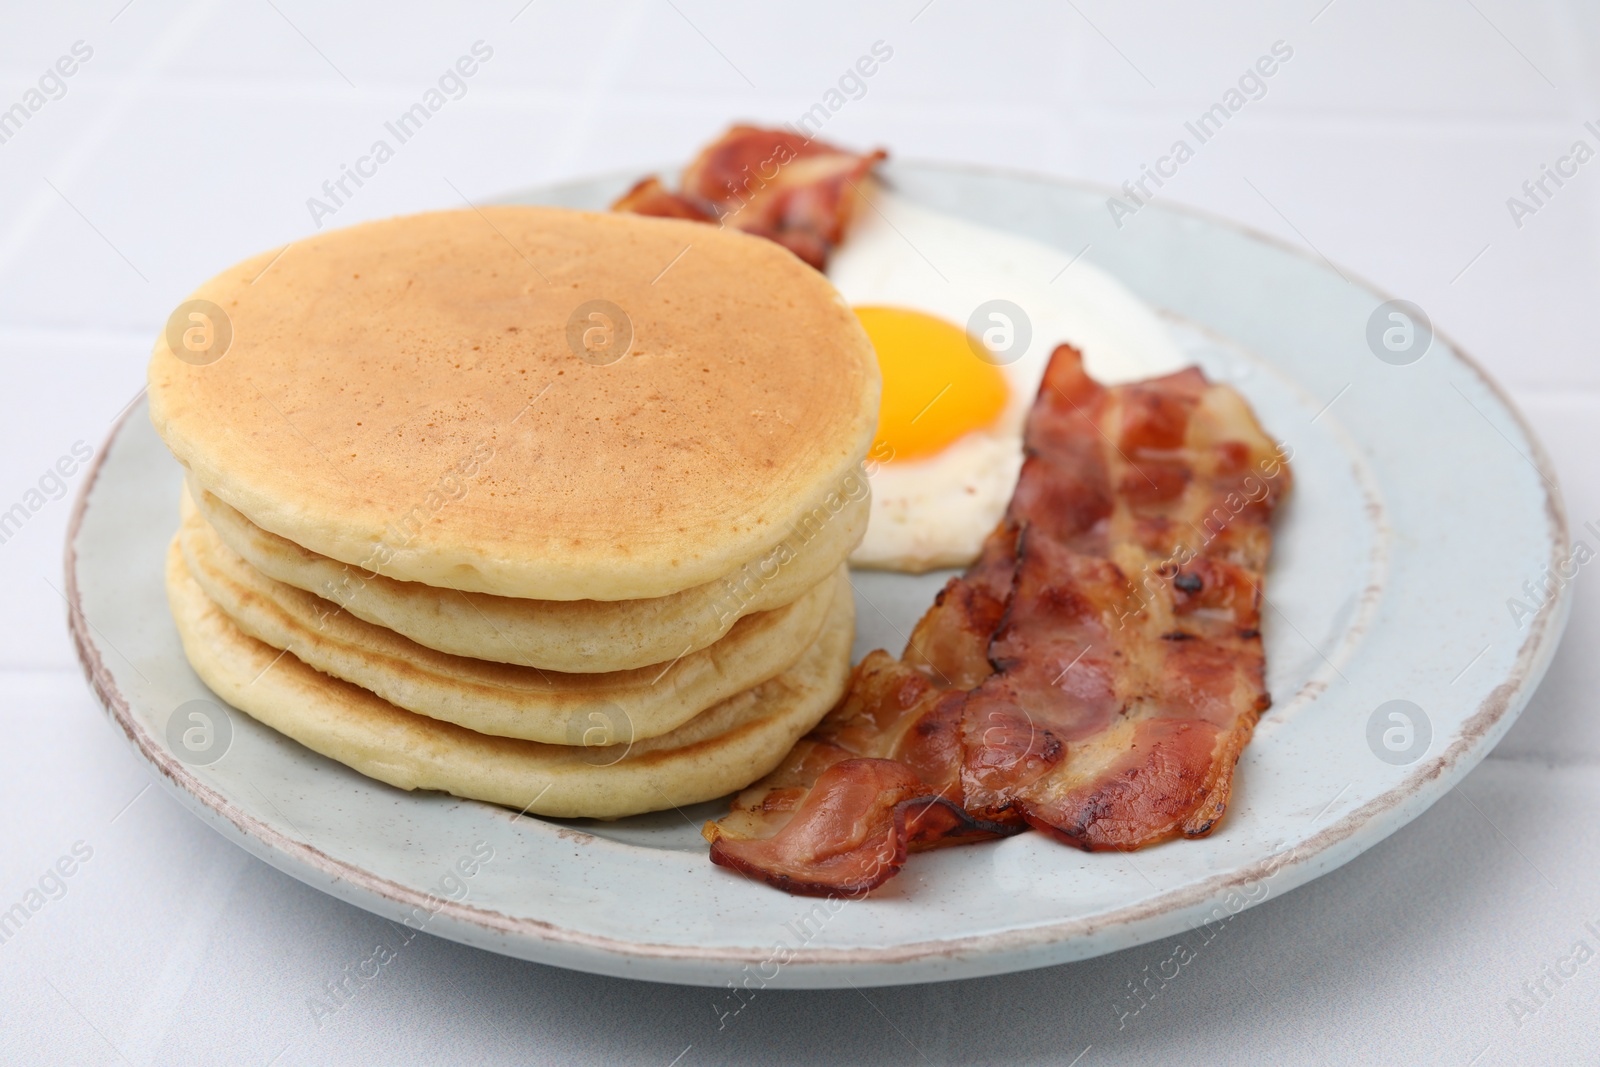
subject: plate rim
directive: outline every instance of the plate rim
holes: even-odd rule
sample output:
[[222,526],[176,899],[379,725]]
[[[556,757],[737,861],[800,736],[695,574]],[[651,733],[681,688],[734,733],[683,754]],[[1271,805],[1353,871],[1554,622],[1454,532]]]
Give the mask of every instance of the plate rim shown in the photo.
[[[1212,876],[1103,913],[989,933],[857,948],[798,947],[784,967],[802,971],[831,966],[891,966],[961,957],[997,957],[1088,937],[1099,931],[1194,909],[1242,887],[1293,872],[1285,889],[1295,888],[1324,872],[1313,865],[1375,820],[1425,798],[1423,809],[1383,831],[1371,844],[1387,838],[1446,793],[1422,797],[1432,782],[1453,784],[1490,753],[1465,761],[1499,725],[1509,727],[1543,677],[1564,631],[1571,605],[1571,588],[1562,586],[1555,611],[1539,612],[1507,673],[1463,722],[1457,738],[1435,758],[1424,757],[1400,783],[1299,842],[1236,870]],[[295,866],[278,868],[305,881],[302,872],[334,880],[406,909],[422,908],[482,934],[520,937],[559,948],[582,948],[624,961],[667,960],[729,966],[764,964],[772,950],[755,946],[703,946],[629,940],[575,930],[533,917],[514,917],[486,907],[435,898],[290,837],[239,808],[161,748],[137,720],[93,638],[78,586],[78,536],[104,464],[128,420],[146,408],[135,402],[113,424],[78,488],[66,530],[64,560],[68,624],[78,658],[93,693],[131,744],[179,800],[210,824],[217,815],[242,837],[237,843],[262,859],[283,858]],[[1569,518],[1552,462],[1534,429],[1504,388],[1468,352],[1435,324],[1434,333],[1512,418],[1531,448],[1529,459],[1539,476],[1550,537],[1550,562],[1560,562],[1570,540]],[[1226,229],[1320,267],[1331,267],[1351,282],[1385,301],[1396,297],[1363,276],[1277,236],[1200,207],[1169,200],[1160,208]],[[1116,191],[1099,183],[1026,170],[971,163],[911,159],[899,166],[1002,178],[1108,195]],[[629,176],[632,169],[527,187],[545,191]],[[899,981],[934,981],[956,976],[933,974]],[[1335,858],[1331,870],[1357,856],[1360,851]],[[245,844],[252,839],[267,855]]]

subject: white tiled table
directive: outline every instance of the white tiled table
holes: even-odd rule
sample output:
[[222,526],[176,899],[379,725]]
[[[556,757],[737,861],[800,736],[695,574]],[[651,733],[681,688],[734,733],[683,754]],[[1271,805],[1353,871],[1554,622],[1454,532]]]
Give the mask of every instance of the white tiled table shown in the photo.
[[[80,40],[93,54],[0,150],[0,510],[19,500],[78,440],[94,446],[141,385],[146,351],[170,308],[216,268],[311,231],[307,201],[477,40],[494,54],[453,101],[337,213],[336,223],[459,203],[537,183],[676,160],[733,117],[794,120],[880,39],[894,55],[826,127],[846,144],[886,143],[902,158],[965,160],[1120,183],[1156,157],[1277,40],[1294,56],[1161,193],[1314,248],[1419,305],[1512,390],[1556,459],[1575,526],[1600,516],[1600,361],[1594,360],[1600,160],[1590,162],[1517,227],[1505,201],[1580,138],[1600,147],[1583,122],[1600,118],[1600,11],[1584,0],[1338,0],[980,5],[961,0],[739,6],[696,0],[377,5],[366,11],[296,0],[11,5],[0,17],[0,110],[10,106]],[[85,689],[64,630],[59,558],[70,499],[48,501],[0,550],[0,908],[20,898],[59,857],[92,853],[20,933],[0,945],[0,1062],[70,1063],[740,1063],[1593,1063],[1600,1055],[1600,955],[1537,997],[1524,989],[1600,922],[1599,577],[1581,572],[1570,629],[1550,675],[1509,737],[1464,784],[1405,830],[1337,872],[1238,917],[1144,1011],[1119,1020],[1123,989],[1171,952],[1165,943],[1051,970],[939,986],[763,995],[719,1032],[708,991],[608,980],[504,959],[424,936],[320,1027],[306,1002],[366,954],[385,925],[248,858],[156,790]],[[1520,1020],[1507,1007],[1512,997],[1541,1006]]]

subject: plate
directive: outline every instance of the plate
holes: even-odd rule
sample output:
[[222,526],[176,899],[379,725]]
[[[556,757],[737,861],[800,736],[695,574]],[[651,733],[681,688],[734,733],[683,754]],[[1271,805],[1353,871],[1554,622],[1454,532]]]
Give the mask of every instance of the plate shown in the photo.
[[[1395,831],[1449,791],[1507,730],[1551,660],[1568,611],[1566,522],[1551,464],[1498,387],[1420,314],[1322,260],[1227,222],[1153,203],[1115,225],[1103,190],[1049,179],[938,165],[889,166],[885,178],[905,196],[939,210],[1040,240],[1110,271],[1167,316],[1178,339],[1208,373],[1245,393],[1269,432],[1292,447],[1297,487],[1280,515],[1263,625],[1274,704],[1241,761],[1228,817],[1211,837],[1125,853],[1082,853],[1035,834],[918,856],[886,888],[859,902],[793,898],[710,865],[697,826],[726,809],[720,802],[609,823],[546,821],[441,794],[403,792],[359,776],[234,712],[219,715],[211,763],[197,763],[177,741],[190,720],[177,709],[211,695],[188,667],[167,611],[161,576],[164,549],[176,526],[180,473],[139,407],[115,427],[77,501],[66,545],[71,627],[92,686],[131,744],[171,793],[230,840],[308,885],[415,928],[499,953],[602,974],[745,989],[912,983],[994,974],[1090,957],[1217,921],[1332,870]],[[896,651],[944,578],[857,572],[858,656],[877,646]],[[547,188],[515,199],[598,209],[626,187],[632,175]],[[736,1012],[745,999],[728,988],[718,1012]]]

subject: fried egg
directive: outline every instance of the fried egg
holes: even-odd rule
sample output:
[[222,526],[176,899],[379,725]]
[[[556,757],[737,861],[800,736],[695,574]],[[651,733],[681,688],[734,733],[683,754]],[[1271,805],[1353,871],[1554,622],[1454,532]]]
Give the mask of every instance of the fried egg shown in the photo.
[[1023,426],[1051,351],[1063,341],[1082,349],[1089,374],[1109,385],[1177,370],[1187,362],[1155,312],[1109,275],[1066,252],[1026,238],[943,214],[879,189],[831,260],[826,274],[855,311],[875,346],[884,382],[879,429],[865,465],[872,488],[872,515],[865,537],[850,558],[852,565],[918,573],[971,563],[986,536],[1002,517],[1021,471]]

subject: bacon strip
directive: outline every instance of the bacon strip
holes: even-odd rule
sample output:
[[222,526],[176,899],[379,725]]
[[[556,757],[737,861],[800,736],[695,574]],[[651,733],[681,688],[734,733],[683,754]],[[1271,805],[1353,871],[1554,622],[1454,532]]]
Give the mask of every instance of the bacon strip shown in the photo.
[[818,270],[824,269],[829,254],[842,240],[857,207],[859,185],[887,155],[882,149],[859,155],[791,131],[736,125],[707,147],[685,168],[681,190],[673,193],[655,176],[644,178],[612,205],[612,210],[727,225],[778,242]]
[[1055,351],[1025,431],[1026,462],[1006,516],[966,575],[950,581],[914,631],[902,661],[876,651],[860,664],[842,701],[771,776],[739,795],[729,816],[706,827],[714,861],[794,892],[853,896],[896,874],[910,852],[1035,829],[1087,850],[1137,848],[1178,836],[1199,837],[1213,830],[1226,808],[1234,765],[1268,704],[1259,623],[1261,579],[1271,544],[1270,518],[1292,482],[1284,453],[1262,431],[1241,396],[1192,370],[1108,390],[1086,377],[1078,351],[1064,344]]

